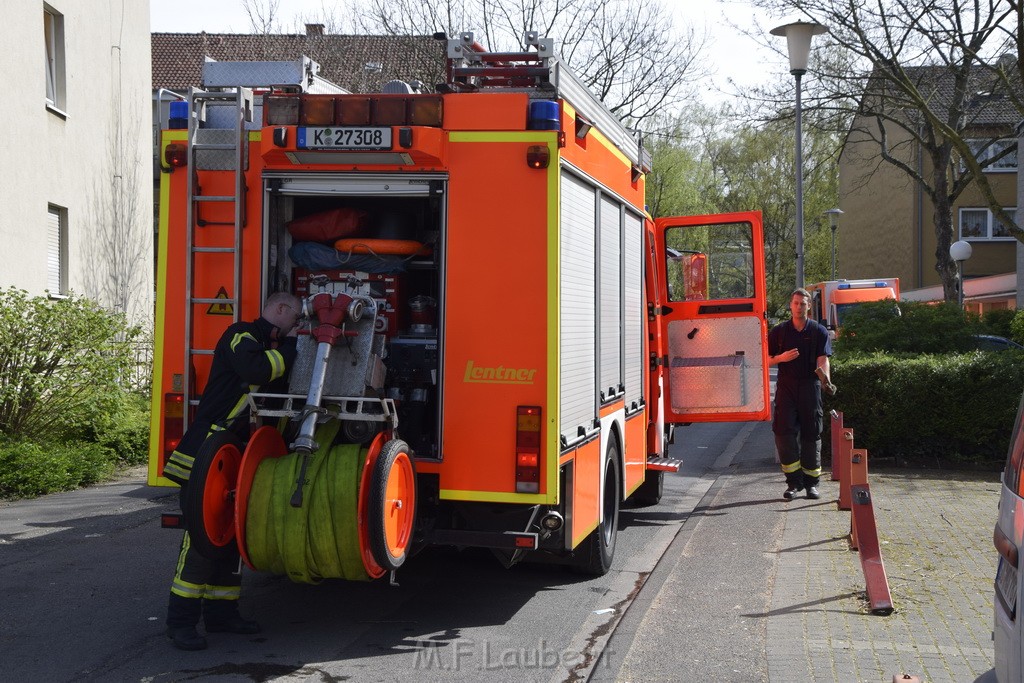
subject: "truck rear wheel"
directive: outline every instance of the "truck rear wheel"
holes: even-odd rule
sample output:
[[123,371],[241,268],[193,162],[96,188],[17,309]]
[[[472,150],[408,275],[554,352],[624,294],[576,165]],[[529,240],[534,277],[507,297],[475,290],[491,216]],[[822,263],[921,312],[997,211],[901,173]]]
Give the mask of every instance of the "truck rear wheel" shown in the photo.
[[185,488],[182,504],[186,528],[193,546],[202,556],[216,560],[233,558],[237,551],[235,527],[235,495],[242,456],[242,443],[232,432],[218,431],[212,433],[202,445],[195,459],[188,483]]
[[605,575],[610,569],[614,558],[618,523],[621,483],[619,471],[619,446],[614,440],[609,447],[605,463],[601,518],[597,527],[581,544],[578,550],[579,563],[575,567],[581,573],[597,576]]

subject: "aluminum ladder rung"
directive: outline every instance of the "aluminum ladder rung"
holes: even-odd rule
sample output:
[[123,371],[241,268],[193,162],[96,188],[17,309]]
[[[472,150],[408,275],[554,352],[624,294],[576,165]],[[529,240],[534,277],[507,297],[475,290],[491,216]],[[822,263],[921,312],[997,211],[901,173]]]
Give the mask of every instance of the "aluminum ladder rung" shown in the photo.
[[233,298],[191,298],[191,304],[229,304],[233,305],[238,302]]
[[200,202],[221,202],[228,203],[235,202],[236,198],[233,196],[216,196],[196,195],[192,197],[193,201]]
[[233,247],[193,247],[193,253],[233,253],[237,250]]

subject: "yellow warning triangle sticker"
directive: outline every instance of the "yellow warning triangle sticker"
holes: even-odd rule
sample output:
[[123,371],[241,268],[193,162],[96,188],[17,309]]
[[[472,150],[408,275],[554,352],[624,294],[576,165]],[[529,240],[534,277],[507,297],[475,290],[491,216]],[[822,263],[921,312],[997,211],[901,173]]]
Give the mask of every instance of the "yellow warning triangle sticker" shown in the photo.
[[[233,315],[233,304],[229,303],[213,303],[208,309],[207,314],[212,315]],[[220,299],[230,299],[225,287],[221,287],[218,292],[215,298]]]

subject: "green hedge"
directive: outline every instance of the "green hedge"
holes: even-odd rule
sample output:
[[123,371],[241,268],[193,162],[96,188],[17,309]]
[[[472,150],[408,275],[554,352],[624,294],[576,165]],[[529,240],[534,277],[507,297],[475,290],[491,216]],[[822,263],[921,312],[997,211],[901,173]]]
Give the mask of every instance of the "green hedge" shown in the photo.
[[[838,355],[832,359],[832,376],[840,391],[834,399],[826,399],[826,410],[833,408],[844,412],[844,426],[854,429],[856,448],[867,448],[871,459],[888,458],[898,465],[1000,468],[1005,459],[1017,409],[1024,386],[1024,352],[1005,351],[933,355],[890,354],[883,352],[845,357]],[[826,413],[825,448],[829,444],[828,417]]]
[[109,478],[115,471],[114,459],[109,449],[97,443],[73,442],[46,445],[18,440],[0,442],[0,498],[32,497],[58,491],[70,490]]

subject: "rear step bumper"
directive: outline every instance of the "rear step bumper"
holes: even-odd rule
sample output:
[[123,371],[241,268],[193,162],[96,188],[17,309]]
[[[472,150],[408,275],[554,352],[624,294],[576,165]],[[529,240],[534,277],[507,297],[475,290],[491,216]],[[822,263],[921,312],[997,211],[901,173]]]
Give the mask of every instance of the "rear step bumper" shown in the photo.
[[670,472],[678,472],[682,464],[682,460],[662,457],[656,457],[647,459],[646,469],[648,470]]

